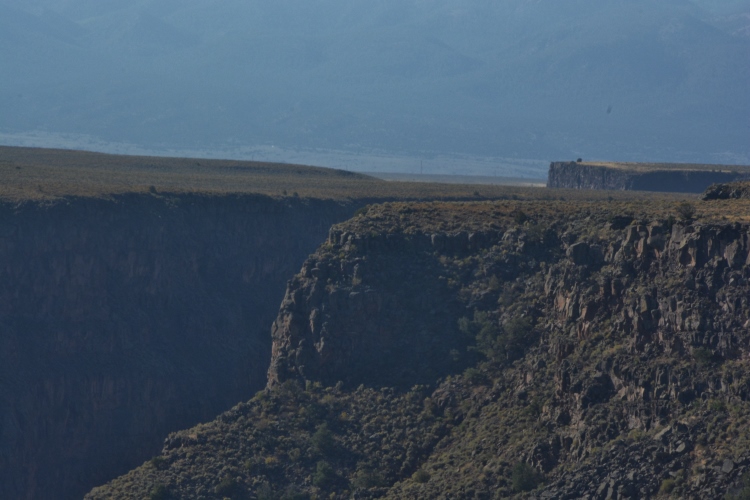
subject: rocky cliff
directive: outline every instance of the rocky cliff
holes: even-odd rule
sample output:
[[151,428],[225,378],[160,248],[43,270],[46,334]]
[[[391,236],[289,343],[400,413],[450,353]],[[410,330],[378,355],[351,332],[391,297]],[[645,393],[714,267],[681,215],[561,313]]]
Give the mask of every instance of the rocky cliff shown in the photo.
[[593,164],[578,162],[552,162],[549,169],[547,187],[554,188],[624,190],[701,193],[710,185],[716,183],[725,183],[749,177],[748,167],[712,165],[699,166],[695,165],[685,165]]
[[469,204],[385,204],[332,229],[327,240],[291,280],[274,326],[269,388],[209,424],[171,435],[157,458],[108,485],[93,490],[88,498],[178,497],[239,498],[491,498],[510,496],[541,498],[646,498],[670,495],[681,498],[738,498],[750,490],[748,424],[750,420],[750,304],[750,226],[721,218],[723,213],[749,210],[747,205],[711,205],[716,217],[704,210],[699,220],[675,221],[670,204],[500,202]]
[[88,489],[132,468],[158,451],[167,433],[209,419],[264,387],[271,345],[268,330],[284,292],[284,283],[325,236],[330,225],[347,217],[355,209],[351,204],[249,195],[150,195],[121,195],[110,199],[70,198],[49,203],[0,204],[0,498],[80,498]]
[[750,198],[750,182],[746,182],[739,181],[723,184],[716,184],[712,185],[703,193],[702,198],[704,201],[733,199],[745,199]]

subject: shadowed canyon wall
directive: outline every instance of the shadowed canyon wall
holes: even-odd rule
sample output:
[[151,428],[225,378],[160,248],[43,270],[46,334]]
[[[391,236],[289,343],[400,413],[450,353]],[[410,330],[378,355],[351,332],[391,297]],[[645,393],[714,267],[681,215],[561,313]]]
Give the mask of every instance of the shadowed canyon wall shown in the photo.
[[351,204],[293,199],[277,200],[262,196],[151,195],[125,195],[109,199],[71,199],[50,203],[0,204],[0,498],[80,498],[85,492],[157,454],[167,433],[211,418],[263,387],[270,357],[270,329],[288,277],[294,275],[307,255],[324,239],[330,225],[348,217],[355,207]]

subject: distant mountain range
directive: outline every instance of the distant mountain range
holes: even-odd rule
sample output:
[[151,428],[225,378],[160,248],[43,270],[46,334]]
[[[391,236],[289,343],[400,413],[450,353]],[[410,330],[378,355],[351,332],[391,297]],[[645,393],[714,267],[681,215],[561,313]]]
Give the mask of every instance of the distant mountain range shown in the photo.
[[104,141],[130,143],[156,150],[190,148],[219,149],[257,145],[365,152],[380,151],[412,156],[428,153],[545,159],[582,157],[630,160],[748,163],[750,157],[750,1],[616,0],[605,2],[593,0],[453,0],[353,2],[342,1],[164,0],[0,0],[0,134],[37,132],[92,136]]

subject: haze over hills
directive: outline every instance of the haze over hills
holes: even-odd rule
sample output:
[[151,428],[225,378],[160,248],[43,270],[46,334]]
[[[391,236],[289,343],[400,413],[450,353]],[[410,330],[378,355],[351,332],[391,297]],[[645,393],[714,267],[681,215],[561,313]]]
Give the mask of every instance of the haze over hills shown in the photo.
[[461,155],[489,158],[564,159],[578,156],[629,161],[673,161],[747,163],[750,157],[750,98],[746,90],[750,87],[750,3],[671,0],[658,2],[577,0],[566,2],[515,0],[465,2],[458,0],[360,2],[286,0],[272,3],[252,1],[95,1],[0,0],[0,110],[0,136],[5,143],[60,147],[60,133],[76,148],[94,141],[99,149],[112,151],[118,143],[153,152],[201,149],[235,157],[266,154],[271,144],[282,151],[311,150],[340,151],[356,155],[419,157]]

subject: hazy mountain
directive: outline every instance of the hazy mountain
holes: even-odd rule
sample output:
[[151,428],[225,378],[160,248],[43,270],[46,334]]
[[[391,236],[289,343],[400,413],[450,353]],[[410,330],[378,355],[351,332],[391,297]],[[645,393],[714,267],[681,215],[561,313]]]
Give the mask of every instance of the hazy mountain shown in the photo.
[[339,0],[224,1],[0,0],[0,133],[40,131],[88,135],[155,148],[221,148],[258,144],[357,151],[376,149],[411,156],[426,152],[536,158],[583,156],[593,158],[743,162],[750,158],[750,30],[750,1],[647,1],[457,0],[346,2]]

